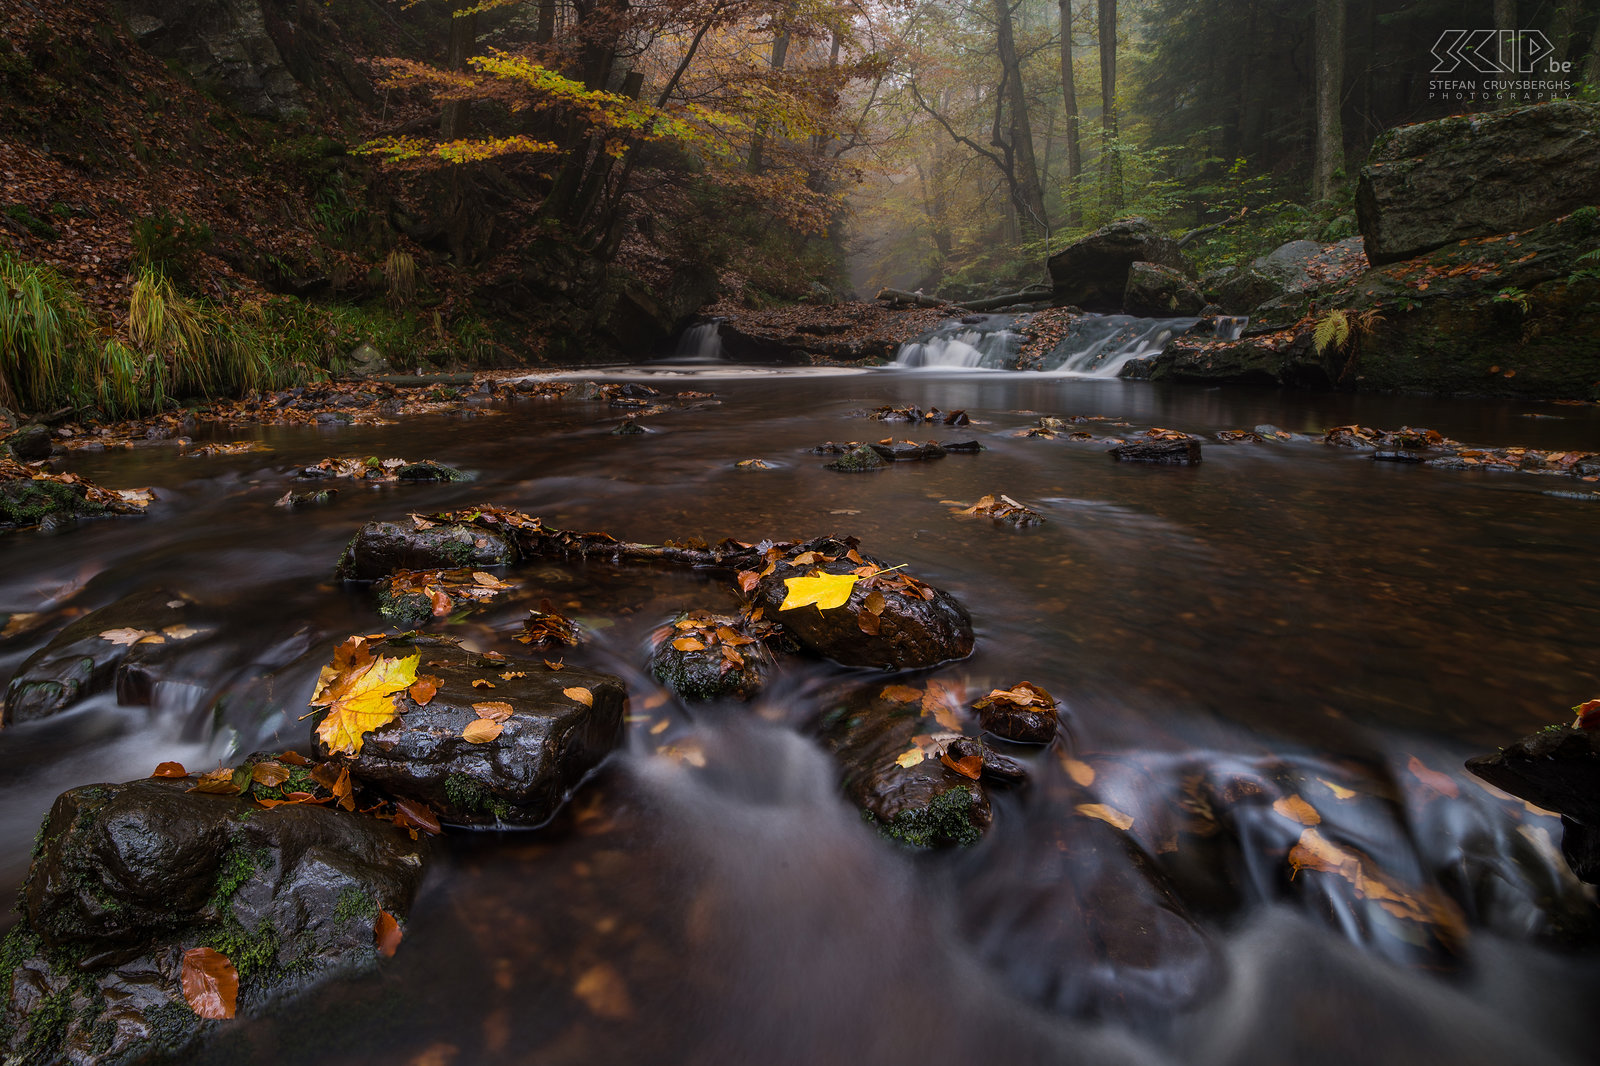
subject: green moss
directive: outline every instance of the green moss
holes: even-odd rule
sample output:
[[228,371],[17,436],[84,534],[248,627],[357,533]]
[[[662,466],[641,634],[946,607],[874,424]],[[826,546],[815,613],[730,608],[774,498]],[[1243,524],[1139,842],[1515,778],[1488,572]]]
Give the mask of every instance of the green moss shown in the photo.
[[869,445],[861,445],[826,465],[827,469],[842,472],[867,472],[886,468],[887,462]]
[[25,206],[18,204],[13,204],[0,209],[0,213],[24,226],[32,235],[48,241],[54,241],[60,238],[60,232],[53,226],[37,217]]
[[242,979],[265,972],[274,964],[278,956],[279,941],[276,929],[267,921],[261,922],[253,931],[247,930],[235,919],[230,916],[223,924],[212,932],[207,939],[210,945],[231,961]]
[[470,474],[436,462],[426,460],[407,464],[396,470],[395,475],[400,480],[456,482],[473,480]]
[[376,920],[380,909],[377,901],[368,894],[355,887],[348,887],[337,898],[334,917],[337,922],[341,924],[357,919],[371,922]]
[[231,917],[231,901],[233,896],[258,870],[270,864],[271,858],[267,850],[246,848],[236,844],[230,846],[223,856],[213,893],[207,906],[225,919]]
[[70,987],[47,997],[27,1014],[28,1027],[19,1058],[6,1060],[21,1066],[46,1066],[57,1062],[59,1049],[73,1015],[72,1006],[73,991]]
[[105,508],[84,498],[81,488],[49,480],[17,481],[6,482],[0,489],[0,523],[18,526],[33,526],[54,515],[91,517],[105,514]]
[[968,846],[980,840],[981,832],[971,821],[970,812],[975,803],[975,798],[966,786],[956,786],[939,795],[925,807],[903,810],[889,823],[880,825],[881,832],[892,839],[913,847],[931,847],[948,845]]
[[432,605],[429,599],[420,593],[410,592],[395,595],[386,582],[378,591],[379,612],[382,617],[397,627],[412,628],[426,624],[432,617]]
[[499,819],[506,819],[511,813],[510,804],[498,797],[483,783],[465,774],[456,773],[448,776],[444,783],[446,798],[455,808],[469,813],[490,814]]

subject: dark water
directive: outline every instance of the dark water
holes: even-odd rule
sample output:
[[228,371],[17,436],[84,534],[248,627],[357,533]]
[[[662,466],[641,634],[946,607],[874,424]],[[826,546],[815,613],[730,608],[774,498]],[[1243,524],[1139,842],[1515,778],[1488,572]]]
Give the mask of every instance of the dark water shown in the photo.
[[[959,854],[907,855],[874,836],[837,794],[835,767],[807,733],[827,687],[853,676],[821,665],[790,669],[757,708],[686,708],[663,698],[641,672],[646,634],[680,608],[734,606],[721,581],[681,571],[533,562],[517,571],[520,589],[451,631],[509,655],[526,609],[548,596],[599,636],[568,659],[621,672],[634,692],[629,744],[545,831],[450,840],[416,907],[401,952],[377,976],[230,1026],[209,1056],[219,1062],[468,1064],[636,1062],[1555,1063],[1588,1061],[1599,1032],[1595,902],[1558,860],[1559,822],[1475,784],[1461,760],[1556,719],[1600,690],[1600,570],[1593,565],[1600,505],[1542,495],[1566,479],[1400,467],[1310,441],[1209,446],[1196,469],[1117,465],[1100,444],[1013,437],[1040,415],[1097,415],[1204,435],[1268,422],[1301,434],[1343,424],[1429,426],[1464,442],[1591,450],[1600,445],[1600,409],[1190,389],[1027,375],[894,372],[650,377],[656,386],[714,391],[719,401],[646,418],[647,436],[611,437],[620,413],[592,400],[521,400],[474,418],[433,417],[377,428],[251,430],[272,452],[199,460],[166,448],[75,455],[69,468],[115,487],[153,485],[160,496],[147,517],[0,541],[0,611],[45,612],[39,628],[0,644],[1,679],[75,613],[157,585],[194,596],[212,632],[196,641],[154,711],[97,703],[63,718],[0,734],[0,879],[19,885],[38,818],[61,788],[302,742],[304,700],[337,641],[381,627],[367,595],[329,580],[340,547],[362,521],[489,501],[636,541],[856,534],[866,549],[956,593],[975,616],[977,652],[942,673],[979,693],[1028,679],[1062,699],[1064,735],[1049,751],[1023,750],[1031,783],[997,799],[996,822],[982,844]],[[274,509],[294,467],[332,455],[429,457],[478,472],[471,485],[346,487],[333,505],[308,511]],[[888,437],[980,439],[989,450],[857,477],[825,472],[811,444]],[[1319,837],[1363,858],[1359,875],[1290,866],[1304,826],[1272,806],[1293,796],[1319,812]],[[1023,534],[948,514],[985,493],[1007,493],[1048,520]],[[865,421],[854,410],[907,403],[967,410],[977,423],[960,430]],[[1125,830],[1085,815],[1084,806],[1133,818]]]

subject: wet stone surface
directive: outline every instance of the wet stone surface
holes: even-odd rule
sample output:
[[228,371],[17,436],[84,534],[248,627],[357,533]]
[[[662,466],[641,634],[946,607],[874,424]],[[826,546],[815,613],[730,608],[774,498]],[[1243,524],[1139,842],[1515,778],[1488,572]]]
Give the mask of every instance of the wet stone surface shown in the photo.
[[337,567],[337,575],[349,580],[376,580],[395,570],[416,570],[494,567],[508,565],[517,559],[517,551],[511,541],[497,533],[464,523],[445,523],[422,528],[388,522],[372,522],[362,527],[344,550]]

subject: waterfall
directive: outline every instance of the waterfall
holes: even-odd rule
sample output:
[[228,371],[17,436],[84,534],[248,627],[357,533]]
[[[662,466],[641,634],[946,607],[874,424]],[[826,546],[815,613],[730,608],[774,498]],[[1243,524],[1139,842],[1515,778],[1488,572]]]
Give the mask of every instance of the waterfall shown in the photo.
[[679,339],[673,358],[686,361],[711,362],[721,361],[722,356],[722,348],[719,319],[692,326],[685,330]]
[[1214,318],[1213,331],[1217,340],[1224,341],[1237,341],[1242,335],[1243,331],[1248,325],[1250,320],[1248,316],[1233,316],[1219,315]]
[[1117,378],[1129,362],[1158,354],[1170,340],[1194,327],[1199,320],[1194,318],[1152,319],[1121,315],[1086,315],[1073,321],[1065,336],[1044,360],[1043,370],[1063,375],[1105,378]]
[[1023,335],[1009,328],[1015,320],[1015,315],[974,315],[949,322],[932,331],[902,344],[892,365],[899,368],[982,369],[1015,369]]

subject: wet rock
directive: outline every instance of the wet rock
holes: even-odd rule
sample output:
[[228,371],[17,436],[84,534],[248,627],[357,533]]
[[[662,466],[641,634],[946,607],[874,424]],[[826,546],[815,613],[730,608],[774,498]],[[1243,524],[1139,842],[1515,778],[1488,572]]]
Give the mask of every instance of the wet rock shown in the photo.
[[612,435],[622,436],[629,435],[641,435],[647,432],[643,427],[639,426],[637,422],[630,418],[623,421],[615,428],[611,432]]
[[[398,638],[372,644],[374,654],[396,658],[419,653],[418,676],[437,677],[438,691],[424,707],[406,695],[399,699],[400,720],[366,734],[360,753],[347,759],[353,777],[383,792],[425,802],[444,823],[453,825],[535,827],[549,820],[581,780],[620,742],[626,689],[617,677],[574,668],[552,671],[542,660],[483,657],[443,639],[422,637],[409,641]],[[497,737],[482,743],[469,742],[461,732],[480,716],[473,704],[507,703],[512,708]]]
[[324,505],[334,501],[340,490],[331,488],[300,493],[289,492],[275,502],[275,506],[291,509],[298,509]]
[[395,477],[399,480],[424,482],[429,481],[456,482],[473,480],[471,475],[459,470],[431,460],[424,460],[403,465],[395,471]]
[[265,810],[249,799],[191,792],[192,780],[152,779],[71,789],[58,798],[44,824],[39,848],[20,902],[23,918],[5,940],[6,992],[0,1029],[9,1062],[130,1062],[176,1052],[202,1032],[206,1024],[185,1005],[178,982],[182,953],[189,948],[208,945],[226,956],[240,974],[239,1013],[247,1016],[281,997],[338,976],[371,970],[377,963],[373,929],[380,909],[403,919],[424,873],[425,845],[384,821],[327,807],[292,804]]
[[1080,239],[1049,258],[1048,265],[1057,304],[1073,304],[1091,311],[1111,312],[1120,311],[1133,262],[1144,262],[1187,273],[1191,270],[1174,241],[1158,232],[1146,219],[1134,217],[1114,222]]
[[4,444],[19,461],[28,462],[49,459],[53,452],[53,443],[49,426],[35,423],[22,427],[5,439]]
[[1008,690],[994,690],[973,704],[984,730],[1004,739],[1020,743],[1046,744],[1055,738],[1059,724],[1056,700],[1047,692],[1038,686],[1023,682]]
[[[859,553],[850,543],[823,538],[793,547],[754,588],[753,601],[764,607],[766,618],[782,625],[804,648],[843,664],[893,670],[925,667],[970,654],[974,641],[970,618],[964,607],[950,594],[918,580],[872,556]],[[845,604],[823,611],[813,604],[780,611],[789,591],[784,581],[813,574],[850,574],[864,568],[877,568],[878,576],[857,580]]]
[[[181,638],[161,631],[185,632],[192,605],[181,596],[158,588],[127,597],[78,619],[22,664],[7,688],[0,723],[12,726],[56,715],[95,695],[115,688],[120,703],[131,705],[148,705],[159,671],[191,637]],[[104,634],[130,633],[110,640]]]
[[967,454],[975,454],[984,450],[984,446],[978,441],[972,440],[961,442],[945,442],[940,445],[946,453]]
[[127,24],[139,45],[164,60],[177,63],[199,84],[208,86],[229,103],[252,117],[280,120],[305,113],[298,86],[269,31],[260,0],[131,0],[126,11]]
[[362,527],[346,547],[337,565],[336,575],[349,580],[375,580],[395,570],[418,570],[497,567],[511,564],[517,557],[516,547],[508,538],[498,533],[465,523],[439,523],[424,528],[387,522],[372,522]]
[[655,635],[657,643],[648,663],[651,675],[682,698],[695,701],[721,699],[750,700],[763,689],[773,658],[743,617],[692,612],[681,615]]
[[832,462],[825,464],[827,469],[842,472],[867,472],[886,469],[887,465],[885,460],[872,445],[862,444],[845,452]]
[[1564,830],[1563,853],[1575,874],[1586,883],[1600,884],[1600,730],[1555,726],[1524,737],[1495,754],[1468,759],[1465,768],[1498,788],[1546,810],[1561,814]]
[[949,742],[946,751],[954,761],[958,761],[975,756],[980,760],[982,777],[1000,783],[1019,783],[1027,779],[1027,768],[1023,764],[988,747],[978,738],[963,737]]
[[891,462],[922,461],[943,458],[947,450],[934,442],[920,443],[903,440],[888,444],[874,443],[869,445],[880,457]]
[[86,486],[47,480],[16,479],[0,482],[0,529],[9,527],[24,528],[37,526],[52,529],[82,518],[101,517],[109,512],[106,507],[88,498]]
[[1122,301],[1123,309],[1130,315],[1150,317],[1166,317],[1198,315],[1205,306],[1205,299],[1199,288],[1180,271],[1152,263],[1137,261],[1130,265]]
[[1528,229],[1579,208],[1600,203],[1600,140],[1593,131],[1600,126],[1600,105],[1567,101],[1446,118],[1393,129],[1379,136],[1361,173],[1356,202],[1358,220],[1372,264],[1385,264],[1411,258],[1458,241]]
[[932,731],[939,728],[935,719],[922,716],[920,705],[868,693],[857,695],[835,709],[824,721],[821,737],[840,765],[843,792],[885,836],[914,847],[966,846],[977,842],[993,819],[984,786],[941,762],[940,754],[951,738],[938,739]]
[[1155,440],[1130,442],[1111,448],[1108,453],[1120,461],[1162,464],[1195,464],[1201,462],[1201,445],[1199,440],[1191,438],[1183,440]]

